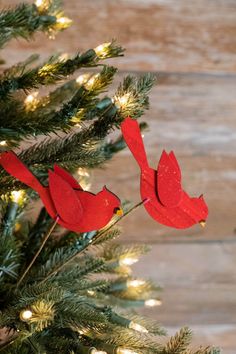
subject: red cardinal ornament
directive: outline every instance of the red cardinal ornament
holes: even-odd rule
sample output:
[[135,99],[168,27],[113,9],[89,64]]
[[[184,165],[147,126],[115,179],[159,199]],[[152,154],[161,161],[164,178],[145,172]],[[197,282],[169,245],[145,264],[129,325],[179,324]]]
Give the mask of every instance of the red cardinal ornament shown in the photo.
[[181,182],[181,171],[175,156],[172,150],[169,154],[163,151],[159,162],[157,170],[152,169],[148,163],[143,141],[138,122],[128,117],[121,123],[121,128],[124,139],[137,162],[141,170],[141,196],[144,201],[144,205],[147,211],[153,219],[164,225],[180,229],[188,228],[199,222],[203,227],[208,214],[208,209],[202,195],[198,198],[192,198],[182,189]]
[[50,216],[54,219],[59,218],[58,224],[72,231],[79,232],[86,232],[100,229],[108,224],[114,214],[122,215],[122,210],[120,207],[120,199],[105,187],[96,195],[90,192],[84,191],[75,179],[68,172],[54,164],[54,171],[49,170],[49,183],[47,187],[43,186],[30,171],[13,152],[5,152],[0,155],[0,164],[8,173],[36,191],[40,196],[44,205]]

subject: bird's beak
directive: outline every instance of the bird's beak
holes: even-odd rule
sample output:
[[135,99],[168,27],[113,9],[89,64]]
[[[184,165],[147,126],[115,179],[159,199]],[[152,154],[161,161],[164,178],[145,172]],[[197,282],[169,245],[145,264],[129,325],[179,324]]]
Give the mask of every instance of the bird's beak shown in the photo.
[[204,228],[206,224],[206,221],[205,220],[201,220],[199,223],[201,226],[202,227]]
[[117,208],[115,212],[116,215],[121,217],[121,215],[122,217],[124,213],[123,210],[121,208]]

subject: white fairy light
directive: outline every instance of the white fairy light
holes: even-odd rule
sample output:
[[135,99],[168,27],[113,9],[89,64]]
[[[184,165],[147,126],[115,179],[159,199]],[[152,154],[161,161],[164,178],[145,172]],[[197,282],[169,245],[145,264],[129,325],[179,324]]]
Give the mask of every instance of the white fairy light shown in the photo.
[[36,6],[39,12],[43,12],[47,11],[50,5],[50,0],[36,0],[35,3]]
[[43,3],[44,5],[44,0],[36,0],[35,3],[36,6],[38,7],[42,7]]
[[133,329],[139,332],[146,333],[148,333],[148,330],[143,326],[139,324],[132,321],[131,321],[129,325],[129,328]]
[[77,171],[78,175],[86,177],[89,177],[90,176],[87,170],[84,168],[79,167]]
[[26,97],[26,98],[24,102],[26,103],[24,104],[32,104],[36,99],[39,93],[38,92],[34,92],[30,94]]
[[141,286],[145,284],[145,281],[144,280],[136,279],[137,280],[133,279],[135,280],[128,280],[127,282],[127,286],[130,287],[137,287]]
[[54,28],[56,30],[62,30],[67,28],[71,25],[72,21],[70,18],[66,17],[58,17],[56,21],[56,25],[55,23]]
[[69,59],[69,54],[67,53],[62,53],[58,58],[59,61],[62,62],[63,62]]
[[20,191],[12,191],[11,194],[11,198],[13,202],[18,203],[22,202],[23,198],[24,198],[25,192],[22,190],[18,190]]
[[115,96],[112,101],[116,105],[118,109],[125,107],[128,103],[130,101],[131,95],[130,93],[127,93],[122,96]]
[[87,90],[91,90],[93,87],[97,79],[99,78],[100,74],[96,74],[91,77],[90,78],[84,85],[85,86]]
[[0,141],[0,146],[6,146],[7,145],[7,141],[3,140],[4,141]]
[[61,17],[57,18],[57,23],[64,25],[67,25],[71,23],[72,21],[67,17]]
[[108,42],[104,43],[96,47],[94,50],[95,51],[97,56],[100,58],[105,58],[108,52],[108,50],[111,44],[111,42]]
[[106,351],[102,351],[95,349],[97,348],[92,348],[90,352],[88,353],[93,354],[107,354],[107,352]]
[[91,290],[89,290],[87,291],[88,295],[92,296],[95,295],[95,291]]
[[162,304],[161,300],[155,299],[148,299],[147,301],[146,299],[144,305],[148,307],[161,306]]
[[117,348],[117,349],[116,353],[119,354],[139,354],[136,352],[128,349],[122,348]]
[[37,92],[33,92],[26,97],[24,102],[25,104],[26,111],[34,111],[37,107],[38,104],[40,100],[37,98],[39,94],[39,92],[35,91]]
[[81,75],[77,77],[76,82],[77,83],[80,85],[84,85],[89,79],[91,76],[92,75],[87,73],[82,75]]
[[23,321],[27,321],[32,318],[33,314],[32,311],[28,310],[25,310],[21,311],[20,315],[20,319]]
[[135,264],[137,261],[138,263],[138,258],[128,257],[124,257],[126,258],[121,258],[119,261],[119,265],[124,266],[129,266]]

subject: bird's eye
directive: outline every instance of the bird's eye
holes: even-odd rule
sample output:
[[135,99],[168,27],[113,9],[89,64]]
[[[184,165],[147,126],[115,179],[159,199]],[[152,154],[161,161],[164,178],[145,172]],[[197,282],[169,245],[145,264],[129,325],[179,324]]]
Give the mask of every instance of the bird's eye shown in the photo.
[[113,213],[119,216],[122,216],[123,215],[123,211],[120,207],[116,207],[115,209],[114,207]]

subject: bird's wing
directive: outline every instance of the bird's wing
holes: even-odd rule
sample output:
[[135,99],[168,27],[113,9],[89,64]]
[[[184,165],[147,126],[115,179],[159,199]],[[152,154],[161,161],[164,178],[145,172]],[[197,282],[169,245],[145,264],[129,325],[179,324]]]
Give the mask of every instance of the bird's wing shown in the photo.
[[181,171],[177,160],[175,155],[173,151],[172,150],[169,154],[169,157],[173,163],[176,169],[176,174],[178,179],[181,181]]
[[54,166],[54,172],[61,177],[74,189],[83,190],[82,188],[74,177],[65,170],[56,164]]
[[159,198],[161,203],[166,207],[174,207],[178,205],[181,200],[182,195],[181,178],[181,172],[177,161],[173,152],[169,154],[163,151],[158,165],[157,172],[157,194]]
[[59,175],[49,170],[49,188],[51,196],[58,214],[61,219],[66,222],[70,224],[77,224],[82,217],[83,213],[83,209],[81,203],[72,187]]

